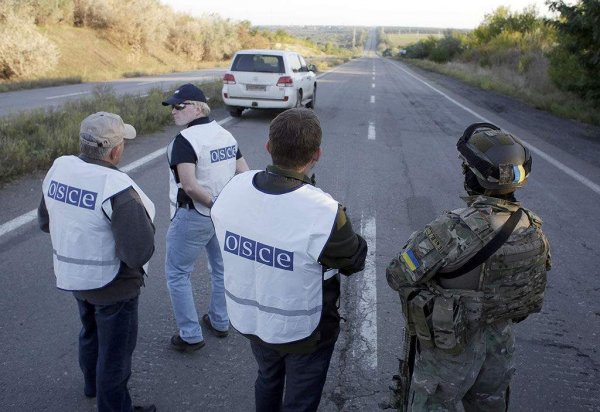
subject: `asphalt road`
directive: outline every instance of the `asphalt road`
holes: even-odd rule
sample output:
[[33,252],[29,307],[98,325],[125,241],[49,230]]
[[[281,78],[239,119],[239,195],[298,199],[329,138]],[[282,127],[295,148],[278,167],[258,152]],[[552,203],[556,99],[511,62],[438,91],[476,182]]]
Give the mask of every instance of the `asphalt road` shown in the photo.
[[[385,267],[413,231],[423,226],[443,210],[461,207],[462,177],[455,144],[467,124],[486,119],[518,135],[529,144],[533,152],[533,171],[528,185],[517,194],[524,204],[541,215],[552,246],[553,264],[543,311],[517,325],[516,373],[511,390],[511,411],[600,411],[600,356],[598,346],[600,328],[599,219],[600,179],[600,130],[557,118],[507,99],[436,75],[422,73],[397,62],[367,57],[342,65],[319,79],[319,98],[316,109],[323,125],[323,155],[315,170],[318,185],[347,207],[353,226],[368,239],[370,250],[365,271],[343,279],[341,309],[344,319],[319,411],[375,411],[388,408],[389,386],[401,352],[402,323],[398,298],[385,281]],[[1,225],[38,206],[41,175],[33,175],[0,189],[0,370],[0,411],[94,411],[94,402],[84,397],[81,374],[77,364],[77,335],[80,328],[74,298],[54,288],[50,239],[31,222],[3,232]],[[166,161],[162,154],[129,173],[156,204],[156,252],[150,263],[150,273],[140,299],[140,326],[130,386],[135,403],[155,403],[160,411],[253,411],[253,383],[257,369],[245,339],[235,332],[221,341],[206,333],[207,346],[193,354],[180,354],[169,349],[169,339],[176,331],[164,277],[164,242],[168,221],[168,179]],[[239,119],[226,118],[224,112],[213,113],[234,134],[251,168],[262,169],[270,161],[264,148],[269,121],[278,113],[269,111],[248,111]],[[177,130],[173,127],[165,131],[128,142],[124,166],[166,145]],[[199,261],[193,281],[198,311],[205,314],[209,284],[204,257]]]
[[131,94],[136,95],[142,95],[155,88],[165,89],[174,88],[178,85],[189,82],[196,82],[209,81],[214,79],[221,80],[225,69],[206,69],[202,70],[153,76],[147,76],[92,83],[84,83],[69,85],[0,93],[0,116],[8,115],[39,108],[47,108],[59,106],[70,100],[86,98],[93,95],[94,90],[99,87],[104,88],[109,87],[117,95]]

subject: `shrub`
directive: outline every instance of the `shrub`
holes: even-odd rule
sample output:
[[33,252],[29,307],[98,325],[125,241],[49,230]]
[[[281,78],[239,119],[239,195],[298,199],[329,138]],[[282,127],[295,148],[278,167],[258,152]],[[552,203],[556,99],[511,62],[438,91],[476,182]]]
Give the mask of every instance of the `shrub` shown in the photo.
[[192,61],[197,62],[203,61],[204,51],[202,33],[202,28],[198,20],[194,19],[180,13],[174,20],[174,24],[169,27],[166,43],[167,47],[176,54],[184,55]]
[[240,43],[240,49],[258,49],[269,48],[270,43],[267,37],[263,35],[261,31],[256,28],[252,28],[249,21],[243,21],[238,24],[237,29],[237,36]]
[[462,52],[463,44],[462,46],[461,38],[457,37],[451,32],[446,32],[443,38],[436,41],[435,46],[431,52],[430,58],[434,61],[440,63],[447,62],[451,60]]
[[170,23],[169,19],[172,13],[168,13],[166,7],[161,5],[155,0],[131,0],[127,1],[117,0],[75,0],[74,15],[74,25],[79,26],[85,26],[97,29],[103,29],[106,37],[116,44],[121,44],[144,50],[155,43],[163,43],[167,38]]
[[45,25],[63,23],[72,24],[74,7],[73,0],[23,0],[22,3],[30,5],[29,6],[36,25]]
[[0,13],[0,53],[0,78],[6,79],[23,78],[44,73],[55,66],[58,62],[59,52],[55,45],[38,31],[33,22],[31,17],[27,18],[17,15],[11,10],[2,9]]
[[406,48],[407,52],[406,56],[412,58],[423,59],[428,58],[432,55],[433,50],[436,46],[437,41],[434,36],[429,36],[426,40],[421,40],[414,44],[409,46]]
[[237,31],[232,23],[217,16],[210,16],[200,19],[200,22],[203,27],[203,36],[204,60],[211,61],[216,61],[228,59],[241,47],[237,35]]
[[76,27],[88,27],[96,29],[104,29],[109,27],[111,20],[111,10],[108,0],[74,0],[74,12],[73,22]]
[[562,18],[553,22],[559,33],[558,46],[550,53],[551,65],[551,76],[554,82],[564,90],[572,91],[583,97],[590,98],[600,105],[600,2],[596,0],[581,0],[573,6],[567,6],[563,0],[550,2],[551,9],[560,13]]

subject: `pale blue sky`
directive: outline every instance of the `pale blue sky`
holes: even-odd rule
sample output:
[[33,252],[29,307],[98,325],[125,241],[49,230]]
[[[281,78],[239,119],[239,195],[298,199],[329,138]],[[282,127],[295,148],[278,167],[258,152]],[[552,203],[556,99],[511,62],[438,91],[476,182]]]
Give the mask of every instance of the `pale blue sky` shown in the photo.
[[548,15],[548,9],[544,0],[370,0],[353,1],[349,0],[295,0],[291,1],[271,0],[159,0],[164,4],[172,6],[175,10],[198,16],[209,13],[217,13],[222,17],[234,20],[248,20],[254,25],[353,25],[376,26],[407,26],[420,27],[461,28],[472,29],[481,23],[485,15],[490,13],[503,4],[515,11],[520,11],[528,5],[535,5],[542,14]]

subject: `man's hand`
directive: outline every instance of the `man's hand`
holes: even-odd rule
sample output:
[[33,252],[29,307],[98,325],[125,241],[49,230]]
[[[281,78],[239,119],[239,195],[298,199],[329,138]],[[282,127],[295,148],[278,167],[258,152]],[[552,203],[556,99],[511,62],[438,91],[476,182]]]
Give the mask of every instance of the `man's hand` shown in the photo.
[[212,195],[206,190],[199,185],[195,175],[196,167],[194,163],[181,163],[176,166],[182,188],[185,192],[193,201],[201,204],[211,209],[213,203]]

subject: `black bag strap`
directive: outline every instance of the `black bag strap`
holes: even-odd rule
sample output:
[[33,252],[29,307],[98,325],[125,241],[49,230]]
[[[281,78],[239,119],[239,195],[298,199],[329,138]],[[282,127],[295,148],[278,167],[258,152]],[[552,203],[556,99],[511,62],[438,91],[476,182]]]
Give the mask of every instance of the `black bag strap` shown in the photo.
[[484,262],[498,250],[506,241],[512,233],[523,214],[523,209],[519,208],[516,212],[514,212],[491,241],[490,241],[481,249],[467,262],[459,268],[451,272],[437,273],[438,276],[444,279],[453,279],[469,272]]

